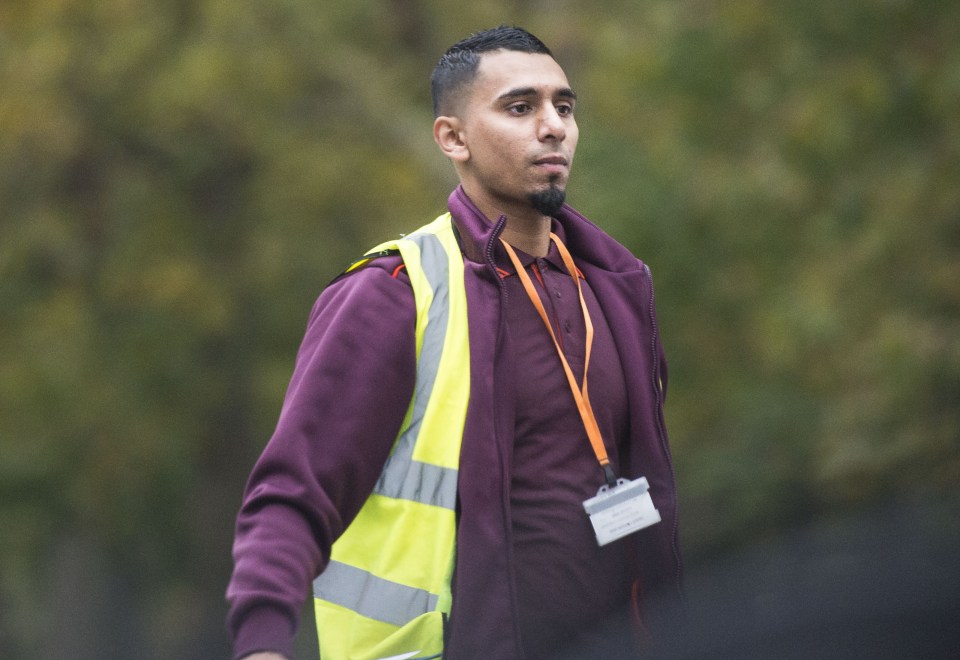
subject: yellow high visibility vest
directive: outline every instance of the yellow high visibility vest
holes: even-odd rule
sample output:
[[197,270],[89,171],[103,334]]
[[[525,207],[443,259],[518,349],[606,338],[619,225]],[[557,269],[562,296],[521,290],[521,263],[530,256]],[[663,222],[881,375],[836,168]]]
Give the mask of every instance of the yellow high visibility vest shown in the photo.
[[461,443],[469,395],[470,361],[463,259],[453,228],[449,212],[406,237],[375,247],[367,256],[385,250],[399,250],[411,282],[416,306],[416,384],[412,401],[378,483],[357,516],[333,546],[329,565],[314,582],[314,601],[321,660],[361,659],[372,660],[413,653],[412,658],[438,657],[443,651],[443,624],[451,606],[451,578],[455,554],[457,481]]

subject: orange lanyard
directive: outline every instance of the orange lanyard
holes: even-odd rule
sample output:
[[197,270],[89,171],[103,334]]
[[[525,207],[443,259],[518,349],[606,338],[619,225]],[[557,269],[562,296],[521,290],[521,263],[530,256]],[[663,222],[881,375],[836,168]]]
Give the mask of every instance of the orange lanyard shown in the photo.
[[557,351],[592,448],[604,473],[608,485],[616,486],[616,476],[610,463],[588,394],[587,378],[594,332],[592,321],[583,295],[575,264],[567,249],[555,234],[551,232],[550,237],[557,248],[569,273],[576,285],[585,322],[586,336],[583,382],[582,387],[578,386],[575,377],[561,348],[542,302],[528,274],[511,246],[505,240],[501,240],[529,298],[537,310],[549,333]]

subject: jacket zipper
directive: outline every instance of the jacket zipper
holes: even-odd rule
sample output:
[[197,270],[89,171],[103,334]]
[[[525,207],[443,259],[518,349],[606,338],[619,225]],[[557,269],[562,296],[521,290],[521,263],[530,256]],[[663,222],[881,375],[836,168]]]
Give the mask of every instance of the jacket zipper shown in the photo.
[[655,393],[656,406],[655,417],[661,448],[665,455],[669,466],[674,494],[673,526],[671,540],[671,544],[676,564],[675,580],[679,595],[683,596],[682,581],[682,561],[678,546],[679,522],[679,504],[677,496],[676,477],[671,455],[666,439],[662,421],[663,400],[661,383],[658,377],[659,367],[659,352],[657,348],[657,339],[660,334],[655,311],[655,296],[651,272],[648,266],[644,263],[644,270],[648,278],[650,289],[648,312],[652,329],[651,349],[652,355],[652,382]]
[[[515,570],[512,555],[512,531],[509,526],[510,516],[508,498],[502,504],[508,509],[504,511],[504,531],[507,551],[510,555],[508,564],[511,576],[509,588],[511,601],[511,609],[514,615],[510,617],[513,625],[513,635],[515,655],[520,660],[525,657],[520,637],[519,623],[517,615],[515,578],[513,574]],[[502,214],[495,225],[490,240],[486,243],[485,256],[488,266],[494,274],[500,290],[501,307],[499,315],[497,334],[497,341],[503,335],[505,320],[505,310],[508,300],[508,291],[503,279],[498,273],[494,256],[495,245],[508,219]],[[510,473],[504,472],[504,484],[509,483]]]

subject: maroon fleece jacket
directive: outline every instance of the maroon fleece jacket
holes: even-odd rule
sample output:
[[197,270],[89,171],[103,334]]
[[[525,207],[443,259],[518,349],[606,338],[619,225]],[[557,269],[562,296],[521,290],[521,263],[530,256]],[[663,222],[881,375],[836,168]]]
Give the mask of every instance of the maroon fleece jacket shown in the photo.
[[[332,282],[320,296],[312,312],[275,433],[251,473],[238,517],[234,550],[235,569],[227,591],[235,658],[261,649],[290,654],[300,610],[314,577],[325,568],[331,545],[353,519],[374,486],[409,404],[415,373],[413,295],[408,283],[380,263]],[[487,221],[458,186],[448,201],[464,255],[471,353],[471,392],[461,454],[457,559],[445,658],[523,658],[510,497],[516,416],[510,383],[517,380],[505,310],[508,288],[496,266],[506,261],[498,239],[505,220]],[[627,404],[626,435],[614,450],[623,477],[646,477],[663,522],[632,535],[623,543],[628,581],[640,595],[679,591],[681,575],[675,484],[662,409],[667,373],[658,331],[650,270],[627,250],[567,205],[555,220],[606,321],[621,364]]]

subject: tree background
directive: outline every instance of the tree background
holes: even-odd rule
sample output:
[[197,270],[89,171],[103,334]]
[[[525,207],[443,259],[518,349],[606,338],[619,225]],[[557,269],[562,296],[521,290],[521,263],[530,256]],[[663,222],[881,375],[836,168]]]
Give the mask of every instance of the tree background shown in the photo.
[[[956,503],[960,459],[960,4],[933,0],[670,0],[594,2],[507,0],[462,4],[437,1],[3,0],[0,7],[0,642],[5,657],[225,657],[229,652],[223,624],[233,522],[247,473],[272,430],[308,312],[322,287],[364,249],[438,215],[456,178],[432,142],[428,73],[446,46],[474,31],[506,22],[527,26],[551,46],[578,92],[581,139],[569,200],[652,266],[670,369],[667,414],[679,483],[686,557],[692,570],[809,521],[867,510],[895,500]],[[299,644],[306,658],[311,644],[307,628]]]

